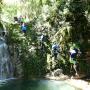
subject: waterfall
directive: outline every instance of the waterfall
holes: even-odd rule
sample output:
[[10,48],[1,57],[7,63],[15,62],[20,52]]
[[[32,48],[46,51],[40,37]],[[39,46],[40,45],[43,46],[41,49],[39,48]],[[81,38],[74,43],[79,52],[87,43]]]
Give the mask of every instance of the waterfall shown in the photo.
[[11,61],[9,56],[8,47],[6,43],[4,38],[1,36],[0,39],[0,80],[11,78],[13,77],[13,69]]

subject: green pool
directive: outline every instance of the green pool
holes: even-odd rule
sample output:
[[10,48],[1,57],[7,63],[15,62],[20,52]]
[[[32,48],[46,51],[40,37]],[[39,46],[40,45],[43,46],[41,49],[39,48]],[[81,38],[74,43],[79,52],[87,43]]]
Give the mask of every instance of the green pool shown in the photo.
[[81,90],[76,88],[72,86],[71,86],[63,81],[59,81],[49,80],[25,80],[27,81],[23,80],[10,80],[8,81],[0,82],[0,90]]

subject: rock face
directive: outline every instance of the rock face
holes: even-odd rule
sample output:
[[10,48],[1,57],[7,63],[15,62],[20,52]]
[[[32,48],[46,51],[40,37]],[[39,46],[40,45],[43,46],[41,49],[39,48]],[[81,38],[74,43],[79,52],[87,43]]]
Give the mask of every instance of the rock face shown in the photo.
[[13,65],[14,77],[21,78],[23,76],[22,72],[23,72],[22,68],[22,64],[20,60],[18,59],[20,58],[17,51],[17,46],[15,45],[9,45],[9,51],[10,57],[12,61]]
[[63,74],[63,70],[61,69],[56,69],[55,71],[54,69],[53,76],[57,77],[55,76],[59,76]]

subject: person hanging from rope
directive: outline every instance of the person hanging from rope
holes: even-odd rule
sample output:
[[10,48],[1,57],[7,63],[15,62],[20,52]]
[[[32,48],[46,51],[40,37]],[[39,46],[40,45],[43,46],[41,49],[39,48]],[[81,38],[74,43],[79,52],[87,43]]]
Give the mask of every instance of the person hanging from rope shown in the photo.
[[53,56],[56,61],[57,58],[58,53],[60,53],[60,47],[59,46],[56,42],[52,44],[52,58]]
[[26,34],[27,28],[26,24],[24,23],[21,24],[21,29],[24,34]]

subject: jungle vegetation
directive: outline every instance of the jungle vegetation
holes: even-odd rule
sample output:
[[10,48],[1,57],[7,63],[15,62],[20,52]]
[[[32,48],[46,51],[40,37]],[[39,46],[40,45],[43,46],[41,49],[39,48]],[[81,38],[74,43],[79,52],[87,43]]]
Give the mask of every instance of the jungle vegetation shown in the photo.
[[[4,0],[0,1],[0,26],[1,28],[2,24],[6,26],[7,32],[7,43],[9,47],[9,51],[12,61],[14,68],[14,76],[18,77],[21,76],[25,78],[38,77],[44,76],[47,73],[53,70],[58,68],[62,68],[65,74],[70,74],[70,66],[69,55],[68,50],[69,52],[70,47],[76,47],[80,49],[82,53],[81,55],[77,57],[77,59],[79,66],[79,72],[82,73],[89,74],[90,70],[90,63],[87,62],[87,53],[90,52],[90,1],[88,0],[19,0],[13,4],[5,3]],[[13,18],[18,15],[27,15],[30,21],[27,24],[28,29],[27,30],[26,36],[21,32],[19,24],[15,24]],[[60,57],[59,58],[57,64],[51,63],[52,61],[50,56],[51,54],[51,46],[54,41],[55,41],[60,45],[61,49]],[[42,33],[48,36],[49,37],[44,44],[44,50],[42,51],[40,46],[40,42],[38,38],[39,38]],[[33,50],[30,48],[34,47],[34,49]]]

